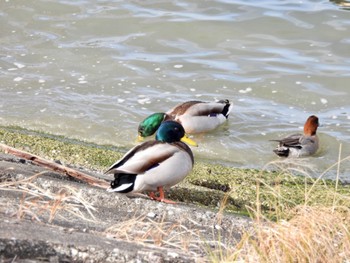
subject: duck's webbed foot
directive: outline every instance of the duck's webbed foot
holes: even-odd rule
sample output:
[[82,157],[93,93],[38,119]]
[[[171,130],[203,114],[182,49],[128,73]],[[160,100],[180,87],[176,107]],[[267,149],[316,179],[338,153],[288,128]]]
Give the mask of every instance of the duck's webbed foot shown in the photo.
[[159,193],[159,197],[157,196],[156,195],[154,192],[150,192],[150,195],[149,193],[150,198],[157,201],[166,203],[171,204],[176,204],[176,202],[172,201],[173,200],[165,199],[165,197],[163,187],[158,187],[157,190]]

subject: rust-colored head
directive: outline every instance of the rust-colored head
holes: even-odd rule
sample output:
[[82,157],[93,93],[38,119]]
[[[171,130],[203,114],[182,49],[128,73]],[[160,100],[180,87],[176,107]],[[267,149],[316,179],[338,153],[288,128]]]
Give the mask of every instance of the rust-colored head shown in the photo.
[[319,120],[317,116],[313,115],[309,117],[305,123],[304,128],[304,134],[310,136],[315,135],[318,127],[319,125]]

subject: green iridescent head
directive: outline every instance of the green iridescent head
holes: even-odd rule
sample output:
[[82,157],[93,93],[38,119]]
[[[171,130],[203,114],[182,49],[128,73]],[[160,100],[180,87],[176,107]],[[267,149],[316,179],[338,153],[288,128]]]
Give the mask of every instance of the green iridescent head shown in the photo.
[[175,121],[163,121],[157,131],[156,136],[156,140],[164,142],[171,143],[181,141],[193,146],[198,146],[196,142],[189,138],[185,135],[185,131],[182,125],[179,123]]
[[163,121],[165,117],[165,113],[154,113],[146,118],[139,124],[138,131],[139,137],[147,137],[153,135],[157,130]]
[[156,136],[156,140],[170,143],[173,142],[180,141],[182,137],[186,136],[185,135],[185,132],[183,127],[182,126],[182,125],[177,122],[173,121],[164,121],[166,122],[162,122],[162,123],[157,131]]

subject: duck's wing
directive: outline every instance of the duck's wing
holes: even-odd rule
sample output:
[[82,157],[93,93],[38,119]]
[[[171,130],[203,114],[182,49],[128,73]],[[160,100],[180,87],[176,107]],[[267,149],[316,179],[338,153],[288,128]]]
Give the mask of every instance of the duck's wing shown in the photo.
[[182,115],[186,113],[187,115],[187,111],[192,107],[195,105],[205,103],[201,101],[188,101],[177,105],[173,108],[166,112],[167,115],[171,117],[176,117],[174,116]]
[[179,105],[167,112],[168,115],[173,116],[189,115],[194,116],[215,116],[219,114],[223,115],[227,118],[232,108],[232,105],[227,101],[229,100],[222,100],[224,101],[214,102],[191,101],[189,101]]
[[133,148],[125,154],[123,158],[119,160],[110,167],[105,173],[108,174],[126,173],[129,174],[140,174],[159,165],[158,164],[171,157],[177,150],[173,147],[168,147],[168,144],[158,141],[148,141]]
[[270,141],[275,141],[279,142],[279,146],[281,147],[283,146],[285,147],[300,148],[302,147],[301,142],[302,141],[300,141],[303,135],[301,134],[295,134],[288,136],[282,139],[272,140]]

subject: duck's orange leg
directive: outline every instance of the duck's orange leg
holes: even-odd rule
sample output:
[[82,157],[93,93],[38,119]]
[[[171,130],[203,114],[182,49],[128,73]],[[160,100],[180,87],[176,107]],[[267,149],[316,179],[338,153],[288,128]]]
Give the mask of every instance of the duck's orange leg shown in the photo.
[[150,198],[157,201],[166,203],[171,204],[175,204],[177,203],[171,200],[163,198],[165,197],[163,187],[157,187],[157,189],[159,193],[159,197],[156,196],[154,192],[152,192],[149,194]]

